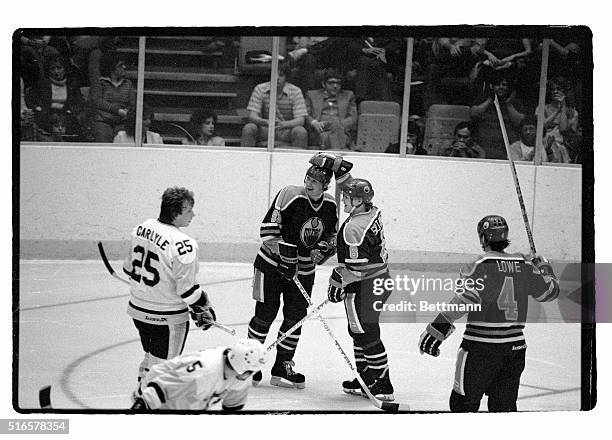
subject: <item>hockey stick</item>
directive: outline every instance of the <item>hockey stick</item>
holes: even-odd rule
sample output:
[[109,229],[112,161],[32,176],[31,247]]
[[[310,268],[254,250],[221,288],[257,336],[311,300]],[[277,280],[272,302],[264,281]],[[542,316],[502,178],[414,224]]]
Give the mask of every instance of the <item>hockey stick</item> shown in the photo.
[[511,156],[508,137],[502,115],[498,98],[495,93],[494,101],[506,150],[517,194],[519,203],[523,218],[531,250],[534,255],[536,254],[536,250],[528,218],[526,211],[522,194],[514,163]]
[[[105,253],[102,243],[98,241],[98,249],[103,262],[106,267],[108,271],[113,277],[122,282],[128,285],[130,285],[129,281],[118,275],[112,267],[109,262]],[[232,328],[226,326],[215,321],[210,321],[211,325],[232,335],[233,337],[236,333],[236,330]]]
[[308,320],[314,316],[314,315],[319,313],[321,309],[331,302],[327,299],[313,309],[303,318],[295,324],[289,329],[280,337],[266,348],[266,351],[270,351],[292,334]]
[[52,409],[50,397],[51,390],[51,386],[49,385],[44,387],[39,390],[39,404],[42,410],[43,409]]
[[[346,363],[353,372],[360,385],[373,405],[380,409],[391,412],[405,411],[409,411],[410,409],[409,405],[404,403],[394,403],[381,401],[374,397],[344,350],[330,328],[326,320],[318,313],[317,317],[323,326],[330,338],[333,340],[334,344],[343,357]],[[300,291],[309,304],[312,305],[312,300],[299,280],[296,275],[293,279],[294,283]]]

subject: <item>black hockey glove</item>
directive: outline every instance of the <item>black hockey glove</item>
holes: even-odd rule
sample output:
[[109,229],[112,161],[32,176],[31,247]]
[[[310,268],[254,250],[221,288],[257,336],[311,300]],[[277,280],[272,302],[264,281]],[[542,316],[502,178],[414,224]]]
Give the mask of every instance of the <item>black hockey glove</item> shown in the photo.
[[317,266],[324,263],[336,253],[336,248],[333,242],[320,241],[317,245],[317,249],[313,249],[311,252],[311,257],[313,261]]
[[279,255],[280,261],[278,261],[277,269],[284,278],[291,279],[296,275],[298,258],[297,253],[297,246],[281,241],[278,243],[279,247]]
[[334,171],[338,170],[342,161],[341,157],[328,153],[321,152],[315,155],[310,158],[309,163],[315,166],[322,168],[328,169]]
[[328,298],[331,302],[336,303],[343,301],[347,297],[346,293],[343,289],[342,284],[342,277],[338,270],[338,268],[334,268],[331,275],[329,280],[328,293],[327,292]]
[[425,331],[421,335],[419,343],[420,354],[425,353],[435,357],[439,356],[440,352],[439,348],[442,342],[454,331],[455,327],[444,315],[440,313],[436,317],[432,323],[428,324]]
[[204,331],[210,329],[213,325],[212,323],[216,321],[216,315],[212,307],[213,306],[208,305],[203,307],[194,305],[191,310],[190,314],[196,326],[200,328]]
[[349,176],[345,176],[349,173],[353,166],[351,162],[345,160],[340,156],[336,156],[329,153],[318,153],[312,157],[309,161],[312,165],[332,170],[334,173],[337,183],[344,183],[344,180]]

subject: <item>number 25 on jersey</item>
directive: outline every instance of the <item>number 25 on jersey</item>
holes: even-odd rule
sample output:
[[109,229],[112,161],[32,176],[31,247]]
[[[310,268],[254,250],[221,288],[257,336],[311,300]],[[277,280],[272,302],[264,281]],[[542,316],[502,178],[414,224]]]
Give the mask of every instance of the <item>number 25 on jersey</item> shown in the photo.
[[135,257],[132,262],[132,270],[130,274],[131,278],[138,283],[143,282],[147,286],[152,287],[159,283],[160,279],[159,271],[154,266],[154,261],[160,262],[157,254],[151,251],[146,251],[142,246],[138,245],[133,248],[133,254]]

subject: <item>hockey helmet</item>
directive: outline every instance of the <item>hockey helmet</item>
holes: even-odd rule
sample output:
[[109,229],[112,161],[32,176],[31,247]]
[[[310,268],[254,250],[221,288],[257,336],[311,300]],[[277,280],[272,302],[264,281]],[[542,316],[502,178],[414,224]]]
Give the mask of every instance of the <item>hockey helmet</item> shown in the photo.
[[507,222],[502,216],[496,215],[487,215],[479,221],[477,228],[478,236],[483,238],[483,235],[488,242],[498,242],[507,240],[509,228]]
[[242,338],[237,341],[229,350],[227,356],[228,362],[237,374],[242,374],[247,371],[260,371],[267,359],[267,352],[263,345],[258,341],[254,339]]
[[371,203],[374,196],[374,192],[373,188],[371,184],[368,180],[359,178],[354,178],[349,182],[342,186],[342,192],[348,195],[351,199],[356,198],[361,198],[363,201],[363,203]]
[[307,170],[306,175],[312,179],[319,182],[323,185],[324,190],[326,190],[330,182],[333,175],[332,170],[313,165]]

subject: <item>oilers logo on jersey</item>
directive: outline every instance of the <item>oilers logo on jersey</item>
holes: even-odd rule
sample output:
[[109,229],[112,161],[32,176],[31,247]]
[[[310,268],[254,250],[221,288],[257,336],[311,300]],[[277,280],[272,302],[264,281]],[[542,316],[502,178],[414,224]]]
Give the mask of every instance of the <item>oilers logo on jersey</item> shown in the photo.
[[308,248],[312,248],[315,244],[319,242],[323,234],[324,226],[322,221],[317,217],[311,217],[303,224],[300,230],[300,238],[303,244]]

